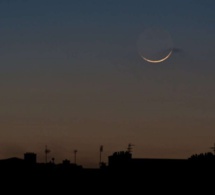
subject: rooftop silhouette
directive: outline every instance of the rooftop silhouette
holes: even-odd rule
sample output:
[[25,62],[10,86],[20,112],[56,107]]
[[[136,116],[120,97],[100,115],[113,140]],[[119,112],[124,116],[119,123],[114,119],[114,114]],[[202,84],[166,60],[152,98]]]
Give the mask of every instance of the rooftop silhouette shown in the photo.
[[[56,164],[52,158],[52,161],[42,163],[38,163],[36,158],[37,154],[30,152],[26,152],[23,158],[12,157],[7,159],[0,160],[0,168],[1,176],[6,182],[9,178],[11,182],[21,178],[26,182],[33,182],[50,185],[51,184],[62,185],[67,184],[70,186],[82,185],[84,186],[92,183],[91,188],[94,186],[94,190],[98,188],[95,185],[105,187],[111,189],[115,186],[116,188],[118,182],[123,182],[127,188],[131,188],[137,185],[140,180],[145,191],[153,193],[162,192],[166,191],[167,195],[171,191],[169,186],[176,188],[180,185],[179,193],[186,189],[188,193],[201,192],[204,194],[212,194],[214,189],[213,185],[214,181],[210,179],[215,175],[215,155],[210,152],[191,155],[189,159],[167,159],[145,158],[133,158],[130,148],[129,150],[115,152],[108,157],[108,164],[100,162],[100,168],[93,169],[85,168],[75,163],[71,163],[68,159],[63,160],[62,163]],[[153,189],[148,186],[155,186],[159,185],[163,186],[162,189]],[[99,151],[102,152],[102,146]]]

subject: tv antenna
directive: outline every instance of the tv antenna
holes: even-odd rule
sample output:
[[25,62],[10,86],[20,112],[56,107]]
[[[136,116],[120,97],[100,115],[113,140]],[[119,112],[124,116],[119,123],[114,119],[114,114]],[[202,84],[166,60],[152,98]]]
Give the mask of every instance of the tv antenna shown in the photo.
[[129,143],[127,148],[127,152],[132,153],[132,149],[134,149],[131,147],[135,145],[130,143]]
[[101,145],[99,151],[99,155],[100,153],[99,158],[100,158],[99,163],[101,166],[102,160],[102,155],[103,149],[103,145]]
[[213,150],[215,156],[215,142],[213,147],[210,148]]
[[47,144],[45,147],[45,161],[47,164],[48,160],[48,153],[52,152],[47,148]]

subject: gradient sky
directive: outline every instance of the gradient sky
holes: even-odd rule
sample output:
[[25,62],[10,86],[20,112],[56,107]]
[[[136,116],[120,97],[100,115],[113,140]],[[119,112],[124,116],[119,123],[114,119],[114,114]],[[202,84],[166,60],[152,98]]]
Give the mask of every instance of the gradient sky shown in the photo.
[[[54,157],[58,163],[65,159],[74,160],[73,150],[77,149],[77,163],[87,167],[98,167],[99,159],[99,146],[104,145],[102,160],[107,163],[109,155],[116,151],[126,150],[129,143],[134,144],[133,151],[133,158],[187,158],[196,153],[209,152],[215,141],[215,74],[215,0],[182,0],[178,1],[166,0],[63,0],[0,0],[0,87],[1,91],[0,100],[0,159],[14,156],[23,158],[24,152],[33,152],[37,153],[38,162],[44,162],[45,158],[44,151],[46,144],[51,151],[49,158]],[[172,36],[174,51],[169,59],[159,64],[148,63],[141,58],[137,51],[137,38],[147,27],[158,26],[168,31]]]

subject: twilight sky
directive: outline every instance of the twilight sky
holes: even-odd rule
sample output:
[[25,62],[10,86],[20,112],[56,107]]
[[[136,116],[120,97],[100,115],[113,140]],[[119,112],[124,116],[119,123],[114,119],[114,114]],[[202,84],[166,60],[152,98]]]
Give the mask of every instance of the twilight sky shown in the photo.
[[[0,159],[8,158],[14,156],[23,158],[25,152],[36,152],[38,161],[43,163],[45,158],[44,151],[46,144],[51,151],[48,158],[55,157],[57,164],[66,158],[74,162],[73,150],[77,149],[77,163],[87,167],[98,167],[99,159],[99,146],[104,145],[102,160],[107,163],[109,155],[116,151],[126,150],[129,143],[134,144],[133,151],[133,158],[187,158],[195,153],[208,152],[215,141],[215,79],[214,75],[215,71],[214,63],[215,59],[215,0],[103,0],[0,0],[0,105]],[[169,32],[172,38],[174,50],[170,58],[163,62],[156,64],[148,63],[141,58],[137,50],[137,42],[139,35],[149,27],[159,27]]]

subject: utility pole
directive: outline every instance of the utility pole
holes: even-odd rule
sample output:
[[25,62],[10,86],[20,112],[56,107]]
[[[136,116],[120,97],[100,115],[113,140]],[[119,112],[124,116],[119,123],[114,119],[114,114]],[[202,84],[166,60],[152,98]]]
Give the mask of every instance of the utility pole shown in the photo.
[[75,148],[74,153],[74,162],[76,165],[76,156],[77,150]]

